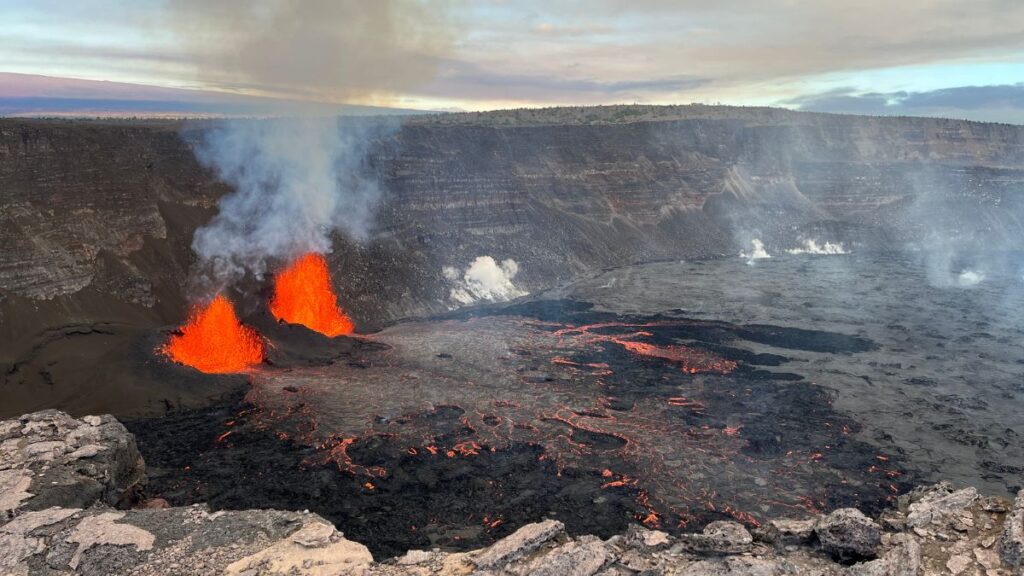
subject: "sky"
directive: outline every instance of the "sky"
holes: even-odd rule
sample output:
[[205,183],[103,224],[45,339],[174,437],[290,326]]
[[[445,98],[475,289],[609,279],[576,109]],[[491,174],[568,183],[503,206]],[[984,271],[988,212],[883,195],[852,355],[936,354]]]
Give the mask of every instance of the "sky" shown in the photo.
[[766,105],[827,112],[939,116],[1024,124],[1024,0],[373,0],[133,0],[0,0],[0,114],[64,107],[100,110],[169,110],[186,113],[252,113],[273,105],[329,107],[344,104],[419,110],[483,110],[499,108],[629,103]]

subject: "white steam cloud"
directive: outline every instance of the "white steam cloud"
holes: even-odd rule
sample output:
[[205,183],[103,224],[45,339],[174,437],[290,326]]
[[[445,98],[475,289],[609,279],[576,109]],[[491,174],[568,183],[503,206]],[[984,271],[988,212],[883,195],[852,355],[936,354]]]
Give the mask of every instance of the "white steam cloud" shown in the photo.
[[762,241],[757,238],[751,240],[751,252],[741,251],[739,257],[747,259],[748,265],[753,265],[756,260],[772,258],[771,256],[766,250]]
[[466,269],[461,271],[455,267],[447,266],[442,269],[444,276],[455,284],[450,291],[451,299],[461,304],[466,305],[481,301],[506,301],[528,294],[514,285],[512,281],[518,272],[518,265],[513,259],[506,259],[499,264],[492,256],[479,256]]
[[392,97],[433,79],[439,63],[451,49],[456,36],[447,3],[430,0],[268,0],[264,2],[173,0],[167,3],[166,27],[178,35],[178,42],[204,84],[265,96],[288,98],[280,109],[287,119],[221,121],[208,130],[196,150],[197,158],[236,190],[221,200],[217,217],[194,235],[193,248],[200,260],[191,278],[193,295],[206,296],[250,273],[261,277],[276,260],[286,260],[304,252],[329,252],[333,233],[343,233],[359,241],[369,235],[381,190],[366,157],[383,122],[376,122],[373,135],[369,123],[317,117],[323,110],[357,100],[363,103],[388,103]]
[[973,270],[963,270],[957,277],[957,284],[962,287],[968,287],[976,285],[985,280],[985,274],[981,272]]
[[787,253],[796,255],[801,254],[826,255],[834,255],[849,254],[845,248],[842,243],[837,242],[835,243],[827,241],[823,244],[819,244],[816,239],[804,239],[801,247],[786,250]]
[[363,103],[392,104],[409,89],[432,81],[439,66],[452,52],[461,31],[452,19],[453,3],[446,0],[263,0],[256,2],[240,0],[168,0],[165,17],[159,22],[161,34],[169,30],[176,35],[176,46],[194,63],[197,80],[206,85],[223,87],[229,90],[302,100],[341,103],[358,97]]
[[288,260],[302,253],[331,251],[331,233],[342,232],[360,240],[367,237],[381,190],[364,165],[369,138],[365,130],[342,129],[337,118],[290,118],[286,119],[223,121],[207,132],[195,152],[199,160],[236,189],[221,200],[218,213],[208,225],[196,231],[192,248],[200,258],[205,289],[216,290],[250,272],[258,276],[264,273],[270,260]]

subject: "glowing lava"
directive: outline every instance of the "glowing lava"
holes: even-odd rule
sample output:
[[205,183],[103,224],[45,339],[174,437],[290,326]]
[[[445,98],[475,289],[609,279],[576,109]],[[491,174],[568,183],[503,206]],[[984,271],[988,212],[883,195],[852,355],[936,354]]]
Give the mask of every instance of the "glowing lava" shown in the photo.
[[220,294],[204,307],[196,306],[192,311],[187,322],[181,329],[181,334],[172,336],[161,351],[175,361],[184,364],[206,373],[227,373],[240,371],[263,360],[263,342],[255,330],[241,325],[230,302]]
[[273,297],[270,303],[270,310],[279,321],[303,325],[310,329],[330,337],[352,333],[354,326],[350,318],[338,307],[336,295],[331,285],[326,261],[321,254],[310,253],[301,257],[276,276]]
[[728,374],[737,367],[736,362],[720,358],[714,355],[694,348],[683,346],[665,346],[661,347],[641,342],[627,340],[623,338],[611,338],[611,341],[636,354],[666,360],[680,365],[683,371],[692,374],[704,372],[722,374]]
[[[612,342],[637,355],[665,360],[679,365],[684,372],[692,374],[702,373],[729,374],[737,367],[737,362],[721,358],[714,354],[692,347],[680,345],[659,346],[635,340],[642,337],[653,336],[648,330],[640,330],[620,335],[603,334],[598,331],[610,328],[652,328],[671,325],[667,322],[655,322],[643,324],[633,324],[613,322],[577,326],[570,326],[554,331],[557,336],[579,335],[595,342]],[[553,362],[560,363],[565,361],[557,357]]]

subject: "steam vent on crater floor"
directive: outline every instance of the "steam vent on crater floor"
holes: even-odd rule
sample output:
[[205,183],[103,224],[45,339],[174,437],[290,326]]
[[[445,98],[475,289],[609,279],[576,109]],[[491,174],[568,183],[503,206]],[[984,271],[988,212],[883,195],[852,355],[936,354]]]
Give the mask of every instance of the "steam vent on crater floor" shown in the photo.
[[[0,118],[0,574],[605,575],[1023,575],[1024,562],[1024,126],[927,117],[840,115],[766,107],[621,105],[393,116],[370,106],[340,117],[330,108],[264,114],[272,94],[321,95],[334,76],[287,91],[240,63],[237,76],[264,82],[236,116],[225,120],[227,100],[186,100],[191,108],[150,118]],[[290,20],[312,42],[343,50],[303,12],[316,4],[296,3]],[[370,34],[362,56],[410,41],[386,26]],[[623,98],[653,83],[581,81],[589,89]],[[246,48],[274,66],[293,49],[265,39]],[[371,63],[382,71],[423,65],[404,52]],[[78,81],[66,80],[56,97],[31,99],[33,106],[63,106]],[[592,32],[553,24],[533,34],[580,39]],[[165,106],[164,88],[141,87],[148,108]],[[403,4],[425,26],[439,14]],[[904,106],[922,95],[906,91],[885,106]],[[473,72],[463,63],[430,84]],[[0,113],[21,101],[0,89]],[[540,90],[544,76],[516,77]],[[350,86],[345,94],[374,93],[373,86]],[[463,85],[468,97],[493,82]],[[457,62],[439,53],[428,62]]]

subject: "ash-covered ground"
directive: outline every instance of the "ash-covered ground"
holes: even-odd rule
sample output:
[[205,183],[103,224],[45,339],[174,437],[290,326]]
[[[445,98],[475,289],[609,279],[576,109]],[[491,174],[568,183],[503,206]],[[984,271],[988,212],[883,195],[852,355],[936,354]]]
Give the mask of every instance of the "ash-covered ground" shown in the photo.
[[948,478],[1001,493],[1017,488],[1024,461],[1019,439],[1024,429],[1019,274],[988,271],[939,288],[917,257],[790,255],[748,262],[737,258],[628,267],[509,304],[487,306],[430,319],[404,322],[359,339],[336,339],[341,355],[297,328],[260,328],[275,343],[269,363],[251,374],[252,386],[244,398],[206,410],[186,411],[132,424],[151,473],[150,494],[180,503],[205,502],[216,508],[272,507],[315,510],[379,555],[420,547],[475,548],[543,516],[562,519],[571,531],[611,535],[635,520],[670,530],[693,530],[714,519],[735,518],[753,525],[766,516],[793,516],[848,505],[877,509],[918,480]]

